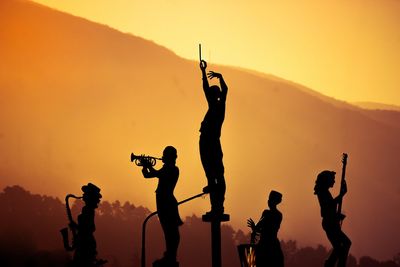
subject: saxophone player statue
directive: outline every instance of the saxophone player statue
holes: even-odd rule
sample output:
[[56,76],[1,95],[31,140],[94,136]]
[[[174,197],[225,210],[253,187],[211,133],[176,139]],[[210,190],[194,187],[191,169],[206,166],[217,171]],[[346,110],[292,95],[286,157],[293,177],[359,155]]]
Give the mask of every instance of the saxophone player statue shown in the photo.
[[[68,236],[68,229],[66,228],[62,229],[61,232],[63,236],[64,246],[67,251],[74,251],[74,254],[72,264],[73,267],[90,267],[101,266],[107,261],[97,259],[96,241],[94,236],[95,228],[95,224],[94,220],[95,214],[95,209],[97,208],[101,198],[100,188],[89,182],[87,185],[82,186],[83,196],[81,197],[77,197],[71,194],[67,195],[66,200],[67,213],[69,221],[69,227],[72,233],[72,245],[69,245]],[[68,201],[69,197],[72,197],[83,200],[85,204],[79,216],[77,224],[72,218],[72,217]]]

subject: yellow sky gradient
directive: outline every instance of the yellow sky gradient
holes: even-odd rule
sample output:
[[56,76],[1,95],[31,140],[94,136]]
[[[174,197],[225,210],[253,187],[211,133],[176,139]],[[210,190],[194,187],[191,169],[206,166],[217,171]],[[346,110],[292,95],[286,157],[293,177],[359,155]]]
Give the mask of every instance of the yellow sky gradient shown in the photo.
[[151,40],[172,50],[180,56],[191,59],[198,59],[197,44],[202,42],[204,58],[209,62],[244,67],[279,76],[305,85],[326,95],[347,101],[369,101],[400,105],[399,75],[400,59],[400,15],[400,1],[396,0],[339,0],[335,1],[305,0],[301,1],[293,0],[280,1],[264,0],[234,1],[230,0],[214,1],[154,0],[143,1],[131,0],[36,0],[34,1],[129,33]]

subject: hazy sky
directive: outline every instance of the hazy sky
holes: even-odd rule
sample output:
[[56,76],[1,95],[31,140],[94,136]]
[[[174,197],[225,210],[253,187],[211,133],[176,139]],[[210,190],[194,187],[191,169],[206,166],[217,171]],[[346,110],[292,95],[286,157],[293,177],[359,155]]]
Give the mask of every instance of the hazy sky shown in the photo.
[[283,1],[263,0],[249,0],[245,1],[231,0],[212,1],[162,0],[113,0],[35,0],[35,1],[78,16],[151,40],[172,50],[180,56],[191,59],[198,59],[198,43],[202,42],[204,58],[210,62],[239,66],[273,74],[302,84],[329,96],[349,101],[370,101],[400,105],[399,75],[400,59],[400,0],[326,0],[287,0]]

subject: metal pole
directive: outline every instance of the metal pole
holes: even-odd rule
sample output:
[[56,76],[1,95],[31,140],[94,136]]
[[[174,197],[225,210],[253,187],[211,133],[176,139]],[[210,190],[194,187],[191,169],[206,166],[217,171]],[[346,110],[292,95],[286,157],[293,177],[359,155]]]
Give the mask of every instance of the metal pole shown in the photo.
[[213,214],[206,214],[202,216],[202,220],[205,222],[210,222],[211,224],[211,243],[212,263],[212,267],[221,267],[222,265],[222,258],[221,253],[222,255],[221,246],[221,222],[225,222],[230,220],[230,218],[229,214],[211,215]]
[[212,267],[221,267],[222,263],[221,256],[221,221],[219,220],[215,220],[211,221],[211,236],[212,256]]
[[145,246],[145,239],[146,225],[148,220],[159,212],[156,211],[147,216],[143,223],[142,228],[142,245],[141,262],[141,266],[144,267],[146,266],[146,260],[145,255],[146,257]]

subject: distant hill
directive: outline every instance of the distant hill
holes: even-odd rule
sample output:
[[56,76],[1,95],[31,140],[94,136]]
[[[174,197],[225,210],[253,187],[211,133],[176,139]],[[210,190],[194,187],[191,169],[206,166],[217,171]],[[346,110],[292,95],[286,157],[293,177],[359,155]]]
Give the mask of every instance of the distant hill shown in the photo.
[[399,128],[400,126],[400,107],[393,105],[388,105],[379,103],[365,102],[357,102],[355,104],[363,108],[362,113],[368,116],[373,119],[391,126],[392,127]]
[[[155,182],[143,179],[139,169],[128,161],[131,152],[160,156],[163,147],[171,144],[177,147],[181,177],[176,190],[179,199],[198,193],[206,183],[198,152],[199,125],[207,108],[202,89],[198,63],[181,58],[165,48],[147,40],[29,2],[7,0],[0,3],[0,187],[17,183],[32,191],[62,197],[67,193],[79,193],[80,186],[90,180],[99,185],[107,199],[126,199],[155,209],[154,198]],[[211,65],[209,69],[223,73],[229,87],[226,118],[222,134],[227,185],[226,209],[231,215],[233,227],[245,228],[247,217],[258,218],[265,207],[268,192],[273,188],[284,193],[281,208],[284,218],[280,234],[282,238],[299,240],[301,244],[328,243],[320,225],[319,207],[313,192],[315,178],[319,171],[332,168],[340,174],[340,161],[342,152],[349,152],[348,179],[349,192],[344,201],[344,209],[348,215],[343,227],[353,241],[352,253],[357,256],[368,255],[385,260],[399,252],[400,168],[400,129],[399,112],[366,111],[353,105],[324,96],[300,85],[279,78],[234,67]],[[197,200],[182,207],[181,213],[185,215],[200,214],[208,210],[208,200]]]
[[372,102],[355,102],[354,104],[365,109],[376,110],[387,110],[396,111],[400,111],[400,107],[395,105],[384,104],[380,103]]

